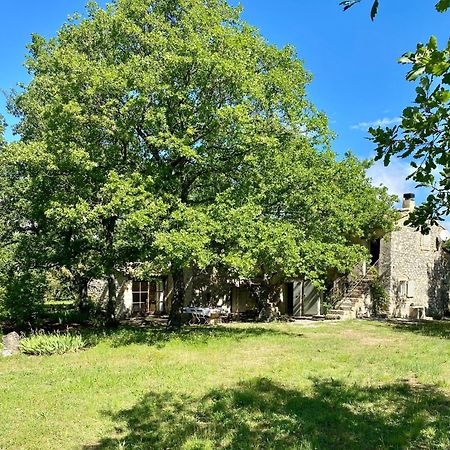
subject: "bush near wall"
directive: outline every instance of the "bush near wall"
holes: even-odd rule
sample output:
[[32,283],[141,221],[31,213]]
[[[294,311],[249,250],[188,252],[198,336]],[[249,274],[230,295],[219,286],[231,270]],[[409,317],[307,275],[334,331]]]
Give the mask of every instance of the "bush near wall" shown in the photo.
[[388,294],[382,283],[383,282],[377,272],[375,276],[371,281],[370,285],[370,289],[372,301],[372,312],[374,316],[378,316],[387,313],[389,306],[389,299]]

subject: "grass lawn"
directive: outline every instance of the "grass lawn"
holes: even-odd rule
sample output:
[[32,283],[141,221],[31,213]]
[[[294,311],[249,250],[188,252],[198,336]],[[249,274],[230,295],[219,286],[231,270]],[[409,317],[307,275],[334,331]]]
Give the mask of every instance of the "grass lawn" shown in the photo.
[[140,329],[120,329],[99,335],[96,345],[82,352],[57,356],[36,357],[18,356],[0,359],[0,449],[206,449],[450,449],[450,322],[411,326],[361,321],[337,323],[249,325],[240,324],[214,328],[186,329],[180,334],[168,334],[156,328]]

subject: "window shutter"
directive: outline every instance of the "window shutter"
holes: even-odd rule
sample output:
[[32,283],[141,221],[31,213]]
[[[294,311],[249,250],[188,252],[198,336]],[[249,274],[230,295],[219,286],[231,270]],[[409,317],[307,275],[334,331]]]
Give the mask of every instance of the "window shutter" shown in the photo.
[[407,297],[409,298],[413,298],[415,295],[415,285],[414,281],[410,280],[407,283]]
[[421,235],[421,246],[422,250],[429,251],[431,250],[431,235],[429,234],[427,235]]

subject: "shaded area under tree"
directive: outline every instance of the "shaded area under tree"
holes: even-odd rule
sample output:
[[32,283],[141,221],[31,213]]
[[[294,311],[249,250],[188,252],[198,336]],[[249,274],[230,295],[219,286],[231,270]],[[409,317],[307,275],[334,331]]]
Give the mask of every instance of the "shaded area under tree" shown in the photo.
[[123,326],[116,328],[104,328],[98,329],[88,328],[79,330],[85,339],[93,345],[103,340],[108,341],[114,348],[136,344],[154,346],[158,348],[162,348],[167,344],[173,341],[179,341],[187,343],[207,344],[212,341],[227,338],[237,341],[255,337],[266,336],[288,336],[293,339],[303,337],[302,332],[294,333],[260,326],[240,328],[241,327],[233,327],[217,326],[213,327],[201,326],[186,326],[173,331],[163,326],[155,325],[138,327],[128,326]]
[[116,424],[117,437],[105,438],[95,446],[84,446],[85,449],[135,448],[165,449],[169,448],[198,449],[325,449],[450,448],[450,439],[447,432],[450,427],[450,398],[433,387],[410,382],[374,387],[348,385],[335,381],[315,379],[310,394],[281,385],[265,378],[254,378],[230,388],[214,389],[199,398],[187,395],[175,396],[169,392],[149,392],[134,407],[111,415]]
[[438,337],[444,339],[450,339],[450,321],[433,321],[408,322],[394,321],[392,324],[393,329],[397,331],[404,332],[410,332],[421,335],[425,336],[434,337]]

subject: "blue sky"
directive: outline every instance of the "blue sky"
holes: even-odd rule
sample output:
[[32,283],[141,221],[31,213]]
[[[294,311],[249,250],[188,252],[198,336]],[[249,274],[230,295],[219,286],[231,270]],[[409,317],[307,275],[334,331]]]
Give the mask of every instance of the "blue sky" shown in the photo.
[[[341,154],[350,149],[359,156],[365,158],[373,156],[373,145],[367,139],[367,126],[378,123],[395,123],[402,111],[413,99],[414,85],[403,80],[407,68],[396,63],[397,58],[406,51],[413,50],[417,42],[426,41],[433,33],[443,45],[449,37],[450,14],[440,14],[434,11],[435,0],[381,0],[379,14],[374,22],[370,22],[369,13],[371,0],[365,0],[344,14],[338,4],[340,0],[243,0],[244,18],[253,25],[257,26],[269,42],[282,46],[289,43],[297,48],[298,54],[314,77],[309,89],[309,96],[318,108],[326,112],[330,120],[330,127],[338,134],[333,149]],[[7,91],[14,87],[17,82],[27,82],[28,76],[22,65],[31,33],[35,32],[48,37],[53,35],[70,14],[84,10],[85,0],[16,0],[1,2],[2,26],[0,30],[0,89]],[[376,183],[384,181],[397,195],[412,188],[403,180],[409,171],[405,162],[397,161],[388,169],[375,166],[370,172]],[[0,112],[7,116],[7,121],[12,122],[5,112],[6,99],[3,95],[0,99]],[[8,131],[8,139],[13,138]]]

